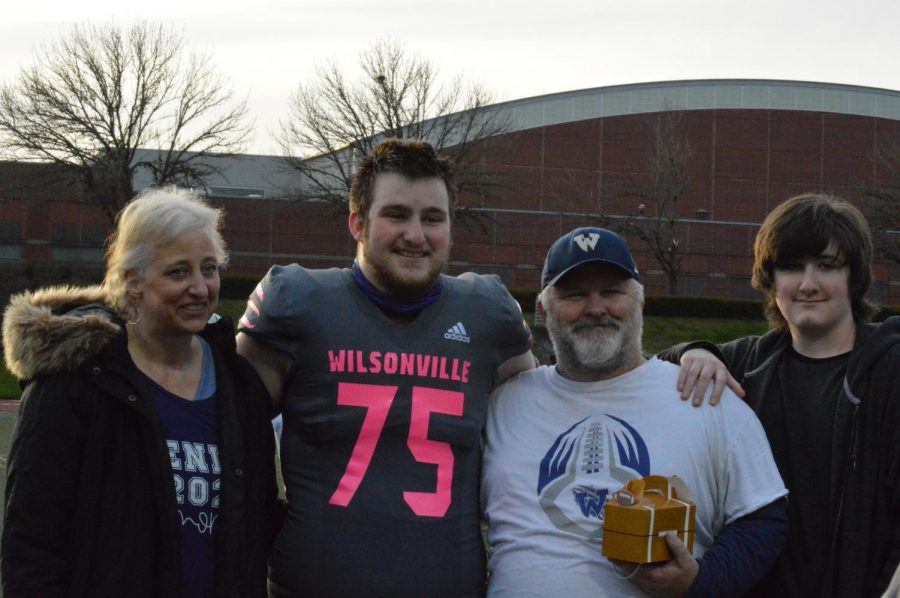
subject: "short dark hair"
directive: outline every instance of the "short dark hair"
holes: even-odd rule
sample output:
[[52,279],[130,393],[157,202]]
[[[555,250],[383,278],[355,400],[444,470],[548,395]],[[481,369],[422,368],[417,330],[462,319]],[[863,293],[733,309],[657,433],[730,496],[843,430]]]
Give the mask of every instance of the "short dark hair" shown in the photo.
[[446,185],[449,201],[449,207],[452,215],[456,195],[453,180],[453,169],[450,161],[446,158],[438,155],[432,145],[422,140],[391,138],[381,142],[360,162],[352,180],[349,199],[350,213],[357,213],[365,221],[372,203],[372,194],[376,177],[381,173],[396,173],[412,180],[431,178],[440,178]]
[[863,214],[850,203],[838,197],[816,193],[809,193],[790,198],[773,209],[766,218],[756,237],[754,247],[753,286],[764,293],[765,312],[771,326],[779,330],[787,330],[787,324],[775,301],[774,270],[802,259],[819,256],[832,242],[849,267],[849,292],[854,319],[858,322],[868,321],[875,311],[874,306],[864,299],[872,280],[873,243],[869,226]]

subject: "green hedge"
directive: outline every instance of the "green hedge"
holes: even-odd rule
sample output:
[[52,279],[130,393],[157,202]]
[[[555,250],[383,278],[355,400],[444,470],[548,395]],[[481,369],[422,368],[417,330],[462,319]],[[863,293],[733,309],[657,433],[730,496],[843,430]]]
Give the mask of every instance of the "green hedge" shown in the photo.
[[894,305],[892,306],[881,306],[879,310],[875,315],[873,319],[874,321],[879,322],[884,320],[892,316],[900,316],[900,305]]
[[226,274],[221,277],[220,298],[225,299],[233,299],[246,300],[254,290],[260,279],[260,276],[254,276]]
[[534,289],[509,289],[510,293],[519,304],[524,313],[533,313],[536,307],[536,298],[538,294],[538,291]]
[[731,300],[701,297],[671,296],[652,296],[646,298],[644,314],[649,316],[668,317],[685,317],[760,320],[765,320],[761,302],[748,300]]

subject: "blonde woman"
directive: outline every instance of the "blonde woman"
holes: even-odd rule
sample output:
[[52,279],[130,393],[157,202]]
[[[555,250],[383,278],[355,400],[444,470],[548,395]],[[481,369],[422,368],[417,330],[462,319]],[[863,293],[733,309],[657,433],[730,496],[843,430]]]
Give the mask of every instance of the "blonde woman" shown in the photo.
[[266,559],[276,501],[273,437],[268,414],[268,395],[252,368],[235,353],[232,323],[222,319],[213,323],[220,288],[219,271],[227,259],[220,231],[222,214],[190,193],[172,188],[142,193],[121,212],[108,251],[104,285],[90,288],[52,288],[13,297],[4,317],[3,336],[7,365],[26,384],[9,457],[5,516],[2,540],[2,579],[4,596],[265,596]]

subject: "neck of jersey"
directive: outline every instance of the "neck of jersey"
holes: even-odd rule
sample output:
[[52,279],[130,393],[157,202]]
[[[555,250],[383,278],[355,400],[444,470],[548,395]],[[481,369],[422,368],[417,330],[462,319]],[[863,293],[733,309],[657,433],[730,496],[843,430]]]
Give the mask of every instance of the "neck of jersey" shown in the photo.
[[427,307],[439,299],[443,289],[442,279],[439,277],[434,285],[425,295],[414,301],[402,301],[385,294],[374,286],[365,276],[359,266],[358,262],[354,260],[351,270],[353,278],[358,288],[380,309],[388,316],[407,318],[414,317]]

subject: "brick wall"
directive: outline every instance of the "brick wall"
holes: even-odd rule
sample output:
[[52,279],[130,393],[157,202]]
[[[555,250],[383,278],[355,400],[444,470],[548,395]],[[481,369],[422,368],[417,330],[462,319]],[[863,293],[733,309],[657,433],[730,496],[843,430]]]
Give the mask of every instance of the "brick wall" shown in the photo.
[[[880,182],[883,174],[874,155],[879,144],[899,134],[900,122],[840,114],[782,110],[697,110],[683,113],[679,127],[692,147],[691,184],[680,203],[683,274],[680,285],[682,293],[732,298],[758,298],[749,283],[753,239],[761,221],[773,206],[793,195],[810,191],[830,191],[855,201],[860,186]],[[472,270],[498,274],[509,287],[536,288],[545,251],[557,237],[575,227],[592,223],[591,217],[577,214],[636,215],[638,201],[626,193],[648,177],[647,157],[657,143],[654,134],[658,113],[601,118],[510,133],[489,161],[509,186],[491,205],[479,206],[483,227],[455,226],[451,273]],[[212,199],[226,210],[226,241],[232,254],[232,271],[260,275],[272,264],[296,261],[311,267],[347,266],[356,250],[347,229],[346,216],[335,215],[327,206],[266,199]],[[42,199],[0,198],[0,259],[35,261],[100,257],[98,240],[110,225],[99,212],[74,198]],[[900,305],[900,265],[878,262],[873,300]],[[666,281],[650,254],[634,239],[629,239],[649,294],[665,294]],[[473,197],[460,200],[474,207]]]

